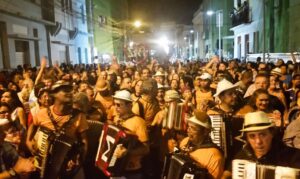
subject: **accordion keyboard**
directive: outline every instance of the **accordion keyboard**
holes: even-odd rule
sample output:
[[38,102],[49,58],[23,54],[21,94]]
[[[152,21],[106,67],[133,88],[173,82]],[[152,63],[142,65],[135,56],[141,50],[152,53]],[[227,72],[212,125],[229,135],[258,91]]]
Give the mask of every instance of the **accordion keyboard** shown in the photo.
[[49,133],[41,130],[39,129],[36,134],[35,136],[37,144],[38,152],[38,153],[35,157],[35,164],[36,168],[40,170],[40,174],[43,178],[46,165],[48,153],[49,143],[48,141],[49,137]]
[[223,147],[221,146],[222,142],[221,132],[222,124],[222,117],[219,115],[211,115],[210,117],[212,125],[213,131],[212,129],[211,135],[212,141],[220,147]]

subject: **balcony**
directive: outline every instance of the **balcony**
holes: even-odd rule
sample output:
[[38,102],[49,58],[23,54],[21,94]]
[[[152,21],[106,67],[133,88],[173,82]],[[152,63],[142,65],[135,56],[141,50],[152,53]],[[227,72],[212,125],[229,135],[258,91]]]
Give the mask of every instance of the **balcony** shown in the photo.
[[245,3],[237,9],[235,8],[231,11],[230,16],[232,23],[232,27],[234,27],[245,23],[249,23],[251,22],[250,13],[250,9],[248,3]]

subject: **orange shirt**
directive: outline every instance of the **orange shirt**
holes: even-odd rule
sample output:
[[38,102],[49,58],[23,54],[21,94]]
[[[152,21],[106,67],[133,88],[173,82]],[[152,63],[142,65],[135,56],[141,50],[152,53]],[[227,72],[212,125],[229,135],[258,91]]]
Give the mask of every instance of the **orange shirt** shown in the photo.
[[[197,149],[189,154],[192,159],[197,162],[198,166],[202,168],[206,168],[211,176],[216,179],[221,178],[221,177],[223,173],[225,160],[222,154],[217,148],[212,147],[210,148],[203,148]],[[185,148],[183,147],[187,145],[189,139],[187,136],[180,144],[180,148]]]
[[147,126],[149,126],[151,125],[153,120],[154,120],[155,116],[160,110],[160,108],[158,102],[155,100],[152,101],[152,100],[145,98],[147,97],[142,96],[142,97],[138,99],[142,105],[144,109],[144,116],[141,116],[138,102],[134,102],[133,104],[132,111],[133,113],[140,116],[145,119]]
[[[88,123],[87,123],[85,114],[81,113],[80,112],[77,116],[77,118],[73,123],[66,131],[67,135],[71,137],[77,138],[78,134],[79,134],[87,130],[88,128]],[[42,108],[44,109],[40,109],[38,113],[33,117],[33,124],[37,126],[41,126],[49,129],[54,131],[56,129],[55,128],[48,114],[47,109],[48,108]],[[61,116],[58,115],[53,112],[53,105],[49,107],[54,119],[59,127],[60,127],[70,119],[71,115],[67,115]]]
[[[134,116],[130,118],[125,120],[120,123],[122,126],[130,131],[130,134],[136,135],[139,141],[143,143],[146,143],[148,140],[148,136],[146,123],[145,122],[141,117],[137,116]],[[126,168],[126,170],[136,170],[141,168],[142,167],[141,162],[141,160],[143,156],[138,155],[130,155],[129,153],[128,162]]]

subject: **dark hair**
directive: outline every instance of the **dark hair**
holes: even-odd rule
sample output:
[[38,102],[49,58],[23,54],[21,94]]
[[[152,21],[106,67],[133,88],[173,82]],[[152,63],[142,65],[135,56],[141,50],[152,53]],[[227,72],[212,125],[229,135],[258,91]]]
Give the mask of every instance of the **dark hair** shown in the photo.
[[17,94],[18,93],[12,90],[8,90],[4,91],[4,92],[1,97],[2,99],[2,97],[5,92],[9,92],[12,100],[12,102],[8,104],[12,110],[12,111],[16,109],[18,107],[23,107],[23,105],[20,100]]
[[193,82],[193,78],[191,76],[185,75],[186,76],[182,76],[181,79],[183,80],[184,84],[187,84],[190,90],[191,88],[191,91],[194,87]]
[[12,110],[9,104],[5,102],[1,102],[0,105],[0,107],[4,107],[3,106],[8,108],[9,112],[12,112]]
[[257,98],[260,94],[264,94],[268,95],[269,99],[270,97],[268,91],[264,89],[259,89],[255,91],[250,98],[248,103],[252,108],[256,110],[257,109],[256,102]]

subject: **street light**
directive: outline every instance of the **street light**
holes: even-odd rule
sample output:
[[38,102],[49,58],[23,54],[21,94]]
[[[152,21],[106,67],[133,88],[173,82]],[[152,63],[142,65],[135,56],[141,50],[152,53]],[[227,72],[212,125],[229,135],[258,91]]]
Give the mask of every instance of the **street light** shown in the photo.
[[216,17],[216,22],[217,20],[216,24],[218,28],[219,38],[219,58],[222,59],[222,54],[221,39],[221,28],[223,25],[223,10],[218,10],[214,12],[215,11],[210,10],[205,13],[209,16],[212,16],[214,14],[218,15]]
[[141,21],[137,20],[134,22],[134,27],[138,28],[141,27],[142,24]]

